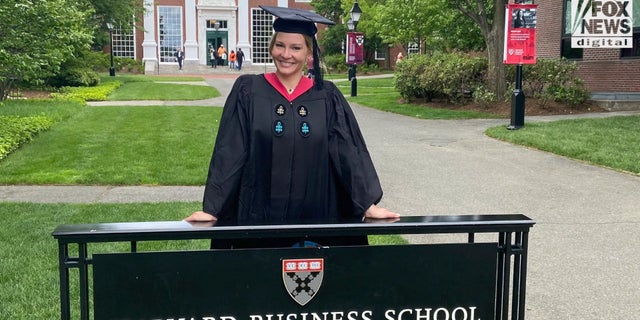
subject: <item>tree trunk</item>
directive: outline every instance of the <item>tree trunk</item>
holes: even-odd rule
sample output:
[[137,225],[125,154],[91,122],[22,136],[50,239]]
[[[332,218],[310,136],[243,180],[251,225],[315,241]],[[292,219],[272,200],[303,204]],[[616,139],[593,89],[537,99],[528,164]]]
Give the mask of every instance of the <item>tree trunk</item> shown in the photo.
[[506,90],[505,73],[505,68],[503,62],[503,57],[504,35],[503,30],[497,30],[493,28],[486,40],[487,47],[488,69],[487,79],[491,87],[491,91],[494,92],[499,99],[504,96]]
[[495,8],[493,18],[493,24],[489,36],[486,40],[487,46],[488,68],[488,77],[492,83],[493,87],[493,91],[500,100],[504,95],[506,90],[505,73],[505,67],[503,63],[504,45],[505,7],[505,0],[498,0],[495,4]]
[[[493,7],[493,12],[486,12],[491,0],[454,0],[456,7],[475,22],[479,27],[484,37],[488,62],[488,68],[487,81],[491,91],[495,93],[498,98],[504,97],[506,88],[506,83],[504,78],[505,72],[503,61],[504,33],[506,0],[495,0]],[[493,15],[490,20],[488,16]]]

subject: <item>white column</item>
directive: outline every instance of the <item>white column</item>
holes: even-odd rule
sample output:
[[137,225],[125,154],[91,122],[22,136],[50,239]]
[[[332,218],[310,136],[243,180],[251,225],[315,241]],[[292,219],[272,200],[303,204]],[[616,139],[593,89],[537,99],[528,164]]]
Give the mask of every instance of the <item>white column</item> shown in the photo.
[[155,16],[155,8],[153,0],[145,0],[144,5],[145,9],[143,19],[144,33],[144,37],[142,45],[143,49],[143,56],[142,60],[144,64],[145,74],[155,74],[158,70],[157,44],[155,40],[155,27],[156,23]]
[[186,36],[184,45],[185,51],[185,64],[198,64],[198,47],[196,37],[197,24],[196,9],[195,0],[185,0],[185,22],[182,24],[185,26]]
[[250,15],[249,8],[249,0],[238,0],[238,10],[237,14],[238,24],[238,42],[236,45],[237,48],[241,48],[245,55],[243,63],[248,66],[251,62],[250,55],[251,46],[249,40],[250,35],[249,31],[251,27],[249,19]]

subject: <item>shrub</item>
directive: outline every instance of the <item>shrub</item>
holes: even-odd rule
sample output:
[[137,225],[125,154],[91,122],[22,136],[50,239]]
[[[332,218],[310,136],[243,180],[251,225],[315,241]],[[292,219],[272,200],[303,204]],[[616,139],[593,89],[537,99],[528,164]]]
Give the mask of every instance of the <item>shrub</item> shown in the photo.
[[54,87],[75,86],[96,86],[99,82],[99,77],[95,68],[92,67],[94,62],[99,55],[94,52],[86,51],[81,53],[77,56],[71,57],[64,62],[61,67],[60,72],[47,80],[47,84]]
[[82,86],[86,87],[95,86],[99,83],[100,79],[97,73],[91,69],[85,68],[75,68],[67,70],[61,74],[56,78],[58,82],[56,83],[51,83],[55,86]]
[[471,95],[474,89],[482,85],[487,67],[487,62],[485,58],[473,57],[460,54],[439,53],[429,56],[419,55],[404,59],[401,63],[396,65],[394,81],[394,85],[404,99],[422,98],[429,102],[436,97],[445,99],[451,102],[461,102]]
[[431,100],[435,92],[429,90],[427,84],[420,83],[420,75],[426,72],[428,61],[428,56],[417,55],[403,60],[402,63],[397,64],[394,73],[394,79],[393,83],[402,98],[408,101],[414,98],[423,98],[427,101]]
[[[556,59],[538,59],[536,64],[523,66],[523,90],[526,96],[537,98],[543,105],[549,101],[554,101],[571,105],[577,105],[585,102],[589,97],[589,92],[584,88],[583,81],[575,76],[575,70],[578,68],[576,63],[563,58]],[[506,75],[510,82],[515,78],[516,66],[508,66]]]
[[472,93],[472,95],[473,101],[484,107],[488,107],[493,103],[497,102],[499,100],[498,99],[495,93],[491,91],[484,86],[481,85],[476,88]]
[[142,62],[131,58],[115,57],[114,62],[115,67],[118,72],[125,72],[129,73],[140,74],[144,72],[144,66]]
[[119,81],[110,81],[102,83],[98,86],[92,87],[62,87],[60,93],[53,93],[51,97],[58,99],[78,99],[84,101],[102,101],[107,100],[107,96],[123,84]]
[[346,56],[343,54],[337,54],[335,55],[328,55],[323,57],[324,65],[326,66],[327,70],[333,73],[342,73],[347,71],[349,67],[346,61]]
[[34,136],[41,131],[48,129],[53,125],[54,121],[48,117],[42,116],[18,117],[20,116],[6,116],[0,115],[0,123],[3,123],[0,127],[0,159],[4,158],[11,152],[16,149],[21,145],[33,139]]
[[375,73],[379,73],[380,72],[380,68],[378,64],[376,63],[373,63],[369,64],[363,64],[357,68],[358,72],[359,72],[363,74]]

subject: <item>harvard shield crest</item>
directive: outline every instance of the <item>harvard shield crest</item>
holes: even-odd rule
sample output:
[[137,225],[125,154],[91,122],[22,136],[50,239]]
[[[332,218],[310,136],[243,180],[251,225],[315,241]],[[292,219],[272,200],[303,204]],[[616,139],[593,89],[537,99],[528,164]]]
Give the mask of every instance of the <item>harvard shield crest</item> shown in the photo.
[[309,259],[284,259],[282,262],[282,270],[284,286],[292,299],[302,306],[308,303],[316,294],[321,285],[323,279],[324,259],[320,258],[311,258]]

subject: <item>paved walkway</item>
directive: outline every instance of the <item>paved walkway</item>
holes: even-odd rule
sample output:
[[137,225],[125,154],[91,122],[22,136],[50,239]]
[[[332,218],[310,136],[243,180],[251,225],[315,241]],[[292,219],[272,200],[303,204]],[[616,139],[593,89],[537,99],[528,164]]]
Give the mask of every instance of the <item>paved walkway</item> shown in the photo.
[[[523,213],[537,222],[530,235],[530,248],[526,303],[526,318],[531,320],[574,319],[636,319],[640,313],[640,197],[640,177],[590,165],[552,154],[490,139],[482,133],[491,126],[508,125],[508,120],[421,120],[361,107],[353,106],[381,179],[385,193],[382,204],[405,215],[427,215]],[[77,202],[201,201],[202,187],[4,186],[0,186],[0,201]],[[234,79],[209,77],[205,80],[219,89],[225,95]],[[568,116],[557,117],[527,117],[524,122],[557,120]],[[434,236],[411,236],[409,240],[417,242],[439,240]],[[633,114],[632,112],[579,115],[571,117],[589,117]],[[221,100],[206,100],[205,105],[222,105]]]

